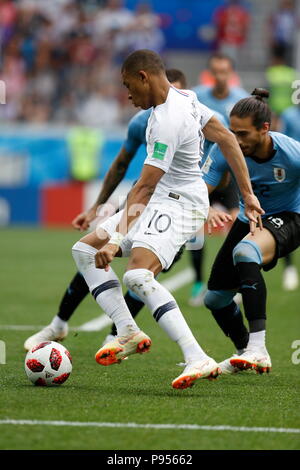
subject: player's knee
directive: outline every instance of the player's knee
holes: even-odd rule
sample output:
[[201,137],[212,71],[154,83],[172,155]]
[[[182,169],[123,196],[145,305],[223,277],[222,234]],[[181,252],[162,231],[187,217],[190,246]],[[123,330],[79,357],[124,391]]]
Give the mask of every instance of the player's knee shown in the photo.
[[146,269],[131,269],[126,272],[123,277],[123,282],[126,286],[127,288],[133,292],[138,295],[143,291],[145,290],[145,286],[149,285],[153,280],[154,278],[154,274],[150,271]]
[[235,292],[223,290],[208,290],[205,295],[204,299],[204,303],[207,308],[211,310],[216,310],[221,309],[231,304],[233,298],[235,294]]
[[72,253],[73,253],[78,250],[80,246],[80,242],[76,242],[72,247]]
[[96,249],[89,245],[80,241],[77,241],[72,247],[72,255],[75,262],[79,270],[79,271],[87,265],[87,263],[93,263],[95,254],[97,251]]
[[259,246],[254,241],[248,240],[243,240],[237,244],[232,252],[233,260],[234,265],[244,262],[262,264],[262,254]]

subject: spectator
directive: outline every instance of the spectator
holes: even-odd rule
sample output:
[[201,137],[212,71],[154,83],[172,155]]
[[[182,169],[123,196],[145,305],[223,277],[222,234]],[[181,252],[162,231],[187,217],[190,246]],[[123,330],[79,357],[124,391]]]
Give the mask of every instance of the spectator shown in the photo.
[[18,116],[13,113],[17,113],[19,108],[18,103],[25,89],[26,83],[25,65],[20,53],[20,44],[21,40],[18,36],[14,36],[7,45],[0,74],[0,78],[6,85],[6,101],[10,107],[10,117],[15,120]]
[[119,61],[134,48],[146,47],[159,51],[163,45],[158,18],[147,4],[143,3],[133,12],[124,7],[123,0],[34,0],[20,0],[16,2],[8,0],[0,0],[0,69],[0,78],[7,83],[7,105],[0,110],[2,121],[42,122],[57,121],[73,124],[84,116],[91,125],[107,126],[120,124],[127,121],[132,115],[133,109],[128,102],[128,98],[120,82]]
[[17,15],[17,11],[12,1],[10,0],[0,0],[0,66],[2,61],[1,56],[2,58],[2,50],[4,46],[5,46],[12,36],[16,21]]
[[300,103],[297,105],[291,106],[284,111],[280,117],[280,122],[279,131],[296,140],[300,141]]
[[158,15],[154,14],[148,2],[137,4],[135,15],[128,27],[125,29],[124,33],[127,37],[129,48],[129,53],[139,49],[150,49],[158,53],[162,51],[165,41],[164,36],[160,28],[160,19]]
[[199,85],[193,89],[197,95],[199,101],[207,106],[223,115],[225,120],[229,125],[229,115],[232,108],[238,100],[248,97],[248,93],[244,89],[237,87],[231,87],[230,82],[232,75],[234,71],[232,58],[223,54],[218,53],[211,56],[208,63],[208,68],[210,73],[213,78],[213,86],[203,86]]
[[93,92],[92,92],[84,103],[77,108],[77,115],[78,121],[83,125],[94,127],[106,127],[112,125],[118,125],[121,111],[118,103],[115,98],[116,91],[114,84],[107,82],[109,83],[103,83]]
[[271,16],[270,21],[271,49],[281,47],[286,64],[291,66],[293,64],[294,44],[294,38],[295,32],[299,26],[299,19],[296,18],[295,4],[294,0],[280,0],[278,10]]
[[121,54],[127,54],[128,47],[125,35],[124,37],[124,32],[131,23],[133,19],[133,14],[131,11],[124,7],[124,0],[108,0],[106,7],[99,11],[95,18],[92,26],[93,30],[93,34],[97,46],[103,48],[111,50],[114,56]]
[[292,105],[293,82],[299,77],[296,70],[286,64],[285,57],[285,49],[283,45],[278,45],[274,48],[271,66],[266,69],[266,77],[270,94],[269,105],[274,115],[273,126],[276,130],[278,117],[288,108]]
[[240,0],[228,0],[228,4],[217,9],[214,16],[214,21],[216,29],[216,43],[218,51],[229,56],[237,63],[238,61],[240,48],[245,44],[249,27],[250,20],[250,16],[246,8],[242,5]]

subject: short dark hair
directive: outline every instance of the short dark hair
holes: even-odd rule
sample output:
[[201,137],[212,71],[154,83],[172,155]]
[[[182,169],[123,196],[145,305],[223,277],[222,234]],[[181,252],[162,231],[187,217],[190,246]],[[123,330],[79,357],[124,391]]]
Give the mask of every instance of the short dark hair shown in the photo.
[[136,74],[140,70],[144,70],[150,72],[154,74],[159,74],[165,72],[165,66],[159,54],[151,50],[146,49],[142,49],[134,52],[129,55],[125,60],[122,66],[121,72],[123,73],[125,71],[131,74]]
[[177,81],[181,83],[182,88],[186,89],[187,87],[187,82],[186,77],[183,72],[177,69],[167,69],[166,71],[166,75],[170,83],[177,82]]
[[246,98],[242,99],[236,103],[231,111],[230,116],[238,116],[239,118],[252,117],[253,124],[257,129],[261,129],[264,123],[267,122],[271,125],[271,118],[272,114],[270,109],[268,105],[263,99],[269,97],[269,92],[262,88],[257,88],[250,94],[253,96]]
[[229,56],[225,54],[221,53],[215,53],[211,55],[208,60],[208,66],[210,66],[212,60],[216,59],[217,60],[225,60],[229,62],[233,69],[234,67],[235,69],[235,63],[233,59]]

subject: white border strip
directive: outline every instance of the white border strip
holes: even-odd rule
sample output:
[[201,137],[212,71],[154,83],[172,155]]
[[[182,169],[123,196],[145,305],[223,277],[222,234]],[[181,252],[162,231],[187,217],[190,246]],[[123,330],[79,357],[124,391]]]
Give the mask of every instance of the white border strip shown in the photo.
[[122,428],[145,429],[155,429],[162,430],[166,429],[181,430],[221,431],[242,432],[253,432],[276,433],[300,434],[300,429],[294,428],[257,427],[245,427],[221,425],[215,425],[217,426],[209,425],[185,424],[149,424],[127,423],[99,422],[54,421],[32,420],[23,420],[5,419],[0,421],[0,425],[19,425],[42,426],[55,426],[86,427],[109,428]]

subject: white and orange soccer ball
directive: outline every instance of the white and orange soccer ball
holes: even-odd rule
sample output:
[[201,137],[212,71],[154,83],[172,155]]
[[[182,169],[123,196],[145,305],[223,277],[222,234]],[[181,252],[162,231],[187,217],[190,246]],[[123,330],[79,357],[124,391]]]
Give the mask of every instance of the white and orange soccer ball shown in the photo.
[[72,359],[70,353],[65,347],[58,343],[53,341],[46,341],[34,346],[27,354],[25,360],[25,370],[28,378],[34,385],[41,386],[55,386],[63,384],[68,378],[72,370]]

